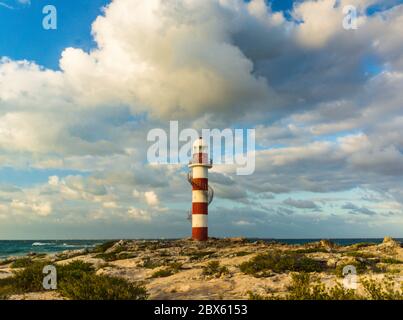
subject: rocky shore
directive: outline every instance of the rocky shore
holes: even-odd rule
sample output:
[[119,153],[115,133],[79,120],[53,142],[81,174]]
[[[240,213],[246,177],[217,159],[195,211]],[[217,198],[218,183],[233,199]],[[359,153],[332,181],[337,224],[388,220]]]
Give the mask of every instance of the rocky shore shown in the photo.
[[[106,243],[91,250],[66,251],[62,253],[49,255],[33,255],[20,258],[12,258],[0,262],[0,297],[7,299],[68,299],[59,290],[34,292],[14,292],[10,289],[5,290],[5,282],[11,288],[14,274],[38,262],[55,265],[57,270],[60,266],[68,265],[74,261],[81,261],[89,264],[93,267],[95,275],[123,279],[128,282],[143,286],[146,290],[148,299],[278,299],[290,297],[298,298],[295,282],[295,274],[308,274],[310,280],[327,288],[332,288],[343,282],[343,268],[349,265],[355,268],[358,275],[357,296],[370,299],[375,297],[364,284],[366,280],[372,280],[379,284],[389,281],[396,292],[391,297],[399,298],[399,293],[403,288],[403,246],[398,242],[388,237],[380,244],[363,243],[347,246],[339,246],[327,240],[301,245],[290,245],[274,242],[269,243],[261,241],[250,242],[243,238],[211,239],[207,242],[194,242],[189,239],[148,241],[124,240]],[[341,297],[349,297],[347,291],[342,291]],[[306,292],[299,294],[315,298]],[[389,286],[386,290],[393,290]]]

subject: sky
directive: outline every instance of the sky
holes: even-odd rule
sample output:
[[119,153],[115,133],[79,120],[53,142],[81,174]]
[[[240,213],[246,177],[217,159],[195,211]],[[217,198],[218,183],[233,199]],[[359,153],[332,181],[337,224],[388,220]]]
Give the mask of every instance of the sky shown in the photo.
[[[155,128],[168,128],[170,120],[179,121],[180,128],[250,128],[256,130],[256,171],[250,176],[239,176],[234,165],[215,165],[209,174],[216,196],[209,208],[209,234],[217,237],[240,236],[270,238],[330,238],[403,236],[403,137],[403,92],[403,3],[397,0],[308,0],[304,1],[222,0],[82,0],[78,1],[0,0],[0,239],[180,238],[190,236],[191,226],[186,218],[191,206],[191,192],[184,165],[154,165],[147,162],[147,132]],[[43,29],[43,6],[53,4],[57,10],[57,30]],[[343,27],[345,5],[357,7],[357,30],[348,30]]]

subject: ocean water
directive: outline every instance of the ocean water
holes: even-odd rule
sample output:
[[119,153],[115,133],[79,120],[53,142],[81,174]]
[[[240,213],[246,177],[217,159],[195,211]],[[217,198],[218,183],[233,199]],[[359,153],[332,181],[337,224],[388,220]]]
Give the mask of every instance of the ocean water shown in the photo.
[[[22,256],[31,253],[55,253],[67,250],[73,250],[87,248],[92,248],[109,240],[0,240],[0,260],[12,256]],[[379,244],[384,240],[381,238],[353,238],[351,239],[328,239],[337,244],[344,246],[362,242],[367,242]],[[252,242],[254,241],[261,240],[269,242],[274,241],[282,243],[300,245],[312,242],[318,241],[321,239],[273,239],[249,238],[248,240]],[[403,244],[403,238],[395,238]]]
[[10,256],[21,256],[25,255],[29,253],[54,253],[61,252],[67,250],[73,250],[87,248],[92,248],[99,244],[105,242],[105,240],[0,240],[0,259],[6,258]]

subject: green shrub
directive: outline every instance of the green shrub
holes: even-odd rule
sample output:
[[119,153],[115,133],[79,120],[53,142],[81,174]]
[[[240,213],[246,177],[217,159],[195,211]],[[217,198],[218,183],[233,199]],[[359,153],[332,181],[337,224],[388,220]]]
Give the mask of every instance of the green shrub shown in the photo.
[[315,253],[320,252],[324,253],[328,253],[329,252],[326,248],[320,247],[314,247],[310,248],[305,248],[292,250],[286,251],[286,253],[293,254],[300,254]]
[[370,242],[359,242],[361,243],[357,243],[350,246],[353,247],[357,249],[370,246],[375,245],[376,245],[376,243]]
[[345,255],[348,256],[354,257],[367,259],[370,258],[375,258],[376,256],[374,254],[366,252],[352,251],[350,252],[346,252]]
[[45,262],[34,262],[25,268],[14,273],[14,285],[17,291],[23,293],[36,292],[44,290],[43,285],[43,279],[44,275],[43,273],[43,269],[46,264]]
[[319,272],[324,270],[325,266],[323,262],[312,259],[300,254],[292,253],[287,253],[276,251],[275,251],[264,254],[260,254],[248,261],[243,263],[239,266],[241,271],[246,274],[257,276],[267,276],[269,271],[280,273],[291,271],[302,272]]
[[173,270],[169,268],[164,268],[166,269],[161,269],[157,271],[154,272],[151,277],[152,278],[166,277],[170,276],[174,274]]
[[14,280],[12,277],[8,277],[10,278],[0,279],[0,300],[4,300],[8,298],[10,295],[19,293],[17,289],[16,290]]
[[182,267],[182,264],[177,262],[173,262],[175,263],[170,263],[169,266],[163,269],[157,271],[152,274],[151,278],[166,277],[170,276],[178,272],[179,272]]
[[149,269],[154,269],[156,268],[164,265],[164,262],[158,260],[154,260],[149,258],[145,258],[142,262],[141,267]]
[[121,252],[119,249],[118,251],[107,253],[100,253],[94,256],[94,258],[98,258],[108,262],[112,261],[130,259],[136,257],[137,255],[133,253],[125,252]]
[[326,286],[318,281],[312,283],[312,277],[307,273],[296,273],[292,275],[292,281],[289,287],[289,292],[284,299],[291,300],[354,300],[360,298],[356,294],[354,290],[344,288],[338,281],[335,287],[330,288],[326,288]]
[[403,300],[403,282],[401,283],[400,290],[395,290],[395,284],[390,278],[386,277],[382,282],[377,282],[371,279],[361,279],[361,283],[365,291],[369,297],[369,299],[376,300]]
[[248,300],[270,300],[270,296],[265,296],[257,293],[251,292],[253,291],[249,291],[247,292],[248,296]]
[[59,289],[62,295],[73,300],[144,300],[148,298],[148,296],[145,288],[128,282],[123,279],[106,276],[102,276],[91,273],[82,273],[80,277],[68,279],[69,281],[60,282]]
[[[57,268],[58,291],[64,296],[71,299],[100,300],[114,300],[121,299],[128,300],[147,299],[147,294],[145,288],[128,282],[123,279],[115,278],[103,275],[96,275],[94,267],[90,264],[77,260],[65,265],[58,265]],[[8,291],[13,291],[13,293],[20,293],[44,291],[42,283],[43,279],[43,275],[42,271],[47,262],[35,262],[24,269],[16,272],[10,281]]]
[[367,259],[359,258],[351,262],[347,262],[340,264],[338,264],[335,270],[336,275],[339,277],[343,277],[343,268],[348,265],[351,265],[355,267],[358,275],[363,274],[369,271],[375,272],[376,273],[383,272],[387,271],[385,269],[378,266],[377,267],[377,262],[380,260],[374,259]]
[[203,266],[203,271],[202,273],[203,275],[220,277],[222,274],[226,274],[229,272],[227,267],[225,266],[221,266],[219,262],[220,261],[211,261],[205,266]]
[[381,258],[380,262],[388,264],[403,264],[403,261],[397,259],[391,258]]
[[238,251],[240,252],[236,252],[235,255],[236,257],[240,257],[245,256],[251,254],[251,252],[243,251]]
[[370,299],[375,300],[403,300],[403,284],[402,282],[400,290],[397,290],[395,284],[390,277],[380,281],[362,279],[361,283],[364,288],[365,295],[358,294],[356,290],[344,288],[340,282],[336,282],[335,286],[328,288],[318,280],[314,280],[310,274],[306,273],[292,273],[291,283],[287,290],[289,290],[287,294],[280,296],[275,296],[271,294],[267,296],[258,294],[248,291],[249,299],[256,300],[269,300],[273,299],[290,300],[366,300]]
[[192,261],[195,261],[200,260],[206,257],[210,256],[215,253],[214,252],[206,251],[192,251],[187,253],[188,256],[189,254],[191,262]]
[[11,268],[23,268],[27,267],[32,264],[32,259],[27,257],[23,257],[25,258],[20,258],[16,260],[11,264]]

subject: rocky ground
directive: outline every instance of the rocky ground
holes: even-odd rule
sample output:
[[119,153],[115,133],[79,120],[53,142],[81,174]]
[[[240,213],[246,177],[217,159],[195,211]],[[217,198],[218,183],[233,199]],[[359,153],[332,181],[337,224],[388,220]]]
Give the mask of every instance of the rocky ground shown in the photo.
[[[348,246],[338,246],[326,240],[304,245],[288,245],[274,242],[266,243],[262,241],[250,242],[241,238],[232,238],[228,239],[213,239],[203,243],[188,240],[128,241],[120,241],[103,245],[90,252],[85,250],[69,251],[53,255],[28,257],[32,261],[45,259],[56,266],[70,263],[76,259],[93,264],[98,275],[106,275],[121,278],[144,285],[149,295],[149,299],[247,299],[252,297],[279,296],[285,295],[289,290],[293,271],[308,272],[317,280],[330,288],[342,280],[341,274],[343,266],[352,265],[357,267],[358,279],[371,278],[381,281],[386,277],[393,280],[397,287],[403,284],[403,249],[401,244],[390,238],[385,238],[381,245],[365,243]],[[8,299],[64,299],[57,291],[37,292],[9,296]],[[0,263],[0,279],[11,277],[18,268],[17,258],[13,258]],[[265,259],[270,253],[281,257],[276,267],[270,267]],[[297,270],[293,264],[284,264],[283,260],[292,258],[302,262]],[[362,292],[363,288],[358,282],[358,292]]]

